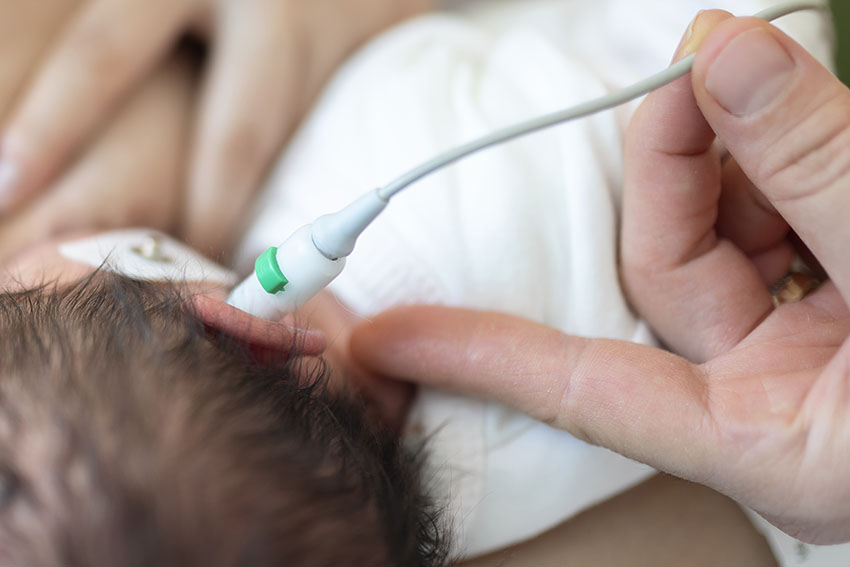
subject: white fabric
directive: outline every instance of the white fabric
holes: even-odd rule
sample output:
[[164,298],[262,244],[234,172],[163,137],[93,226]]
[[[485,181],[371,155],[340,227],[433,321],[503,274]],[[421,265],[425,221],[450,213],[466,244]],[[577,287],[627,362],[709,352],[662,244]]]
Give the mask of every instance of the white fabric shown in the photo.
[[[337,75],[287,151],[263,196],[256,222],[241,247],[242,268],[248,268],[257,254],[321,214],[332,211],[446,148],[509,123],[583,101],[635,81],[666,66],[688,22],[701,7],[724,7],[748,14],[772,4],[764,0],[707,1],[564,0],[468,1],[458,1],[450,13],[423,17],[388,32],[361,51]],[[345,306],[366,317],[398,304],[427,303],[499,310],[537,320],[570,333],[652,342],[648,329],[629,311],[618,283],[616,252],[622,139],[633,105],[488,151],[428,178],[395,199],[384,214],[362,237],[344,272],[330,287]],[[451,510],[460,552],[475,555],[530,538],[647,477],[652,470],[499,406],[434,391],[423,391],[414,406],[408,429],[412,437],[429,437],[434,488]],[[808,14],[784,22],[825,60],[829,54],[824,40],[811,41],[823,31],[818,19]]]

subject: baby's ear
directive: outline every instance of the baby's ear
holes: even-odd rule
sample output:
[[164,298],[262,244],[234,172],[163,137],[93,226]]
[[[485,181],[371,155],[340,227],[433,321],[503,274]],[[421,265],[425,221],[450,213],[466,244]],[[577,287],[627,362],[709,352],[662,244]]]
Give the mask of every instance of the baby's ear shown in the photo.
[[213,295],[200,294],[193,297],[191,307],[194,314],[210,330],[243,345],[262,360],[278,359],[289,356],[294,350],[298,355],[313,356],[321,354],[325,347],[324,335],[319,331],[291,326],[258,318],[228,304],[222,299]]

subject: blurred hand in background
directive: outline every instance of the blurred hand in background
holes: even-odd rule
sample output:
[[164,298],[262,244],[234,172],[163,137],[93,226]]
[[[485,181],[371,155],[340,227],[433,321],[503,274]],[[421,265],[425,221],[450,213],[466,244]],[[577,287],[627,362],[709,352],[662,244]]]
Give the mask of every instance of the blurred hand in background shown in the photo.
[[[48,188],[79,156],[168,57],[180,39],[188,34],[206,43],[208,51],[188,155],[187,190],[183,198],[176,231],[191,244],[215,257],[225,256],[255,191],[292,129],[335,67],[360,43],[391,24],[428,7],[432,0],[71,0],[45,0],[33,4],[1,0],[0,5],[0,177],[0,212],[7,220]],[[74,219],[67,219],[64,228],[73,228]]]

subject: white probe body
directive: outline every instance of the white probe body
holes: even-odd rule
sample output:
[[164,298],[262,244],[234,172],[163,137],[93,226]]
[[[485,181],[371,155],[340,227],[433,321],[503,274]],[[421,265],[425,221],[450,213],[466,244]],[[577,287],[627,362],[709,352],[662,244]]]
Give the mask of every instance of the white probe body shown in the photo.
[[379,195],[377,191],[372,191],[338,212],[320,217],[311,224],[303,226],[279,246],[271,248],[258,258],[254,272],[233,290],[227,302],[231,305],[258,317],[269,320],[280,320],[285,314],[294,312],[335,279],[345,266],[345,259],[353,250],[357,239],[362,232],[386,207],[387,201]]
[[268,320],[278,320],[288,313],[294,312],[339,275],[345,264],[345,258],[332,260],[323,255],[314,244],[312,236],[312,225],[305,225],[292,235],[273,252],[275,260],[288,281],[281,291],[270,293],[261,283],[256,270],[233,290],[228,299],[228,303],[255,316]]

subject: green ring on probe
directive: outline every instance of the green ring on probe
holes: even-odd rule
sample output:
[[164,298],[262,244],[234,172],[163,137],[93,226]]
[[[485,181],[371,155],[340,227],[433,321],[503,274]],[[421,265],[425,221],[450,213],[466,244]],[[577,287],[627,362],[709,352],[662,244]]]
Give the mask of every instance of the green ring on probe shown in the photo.
[[268,248],[265,252],[258,257],[255,263],[255,273],[260,284],[267,293],[272,294],[276,294],[283,290],[289,282],[282,272],[277,261],[276,256],[278,248],[273,246]]

